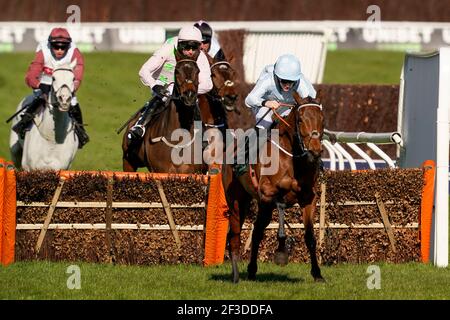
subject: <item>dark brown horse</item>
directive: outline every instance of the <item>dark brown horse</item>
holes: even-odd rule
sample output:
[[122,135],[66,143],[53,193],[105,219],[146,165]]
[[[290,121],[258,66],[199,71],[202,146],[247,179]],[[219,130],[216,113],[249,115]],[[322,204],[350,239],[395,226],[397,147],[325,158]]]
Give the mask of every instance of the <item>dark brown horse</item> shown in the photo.
[[[211,76],[213,84],[213,89],[205,95],[199,95],[199,103],[201,116],[205,130],[219,130],[224,138],[227,127],[227,116],[232,113],[240,116],[241,110],[236,104],[242,103],[239,98],[240,94],[240,85],[235,71],[232,66],[233,59],[230,59],[230,62],[223,60],[214,60],[208,56],[211,72]],[[254,121],[250,123],[240,123],[240,128],[248,128],[254,126]]]
[[[279,246],[276,253],[275,262],[279,264],[287,264],[287,252],[285,244],[286,236],[284,230],[284,209],[298,203],[302,212],[305,229],[305,241],[310,254],[311,262],[311,274],[316,281],[323,280],[317,260],[316,253],[316,245],[313,228],[315,207],[317,199],[317,179],[319,175],[322,149],[321,141],[324,127],[324,119],[319,100],[303,100],[295,93],[296,104],[286,118],[279,121],[275,128],[279,130],[279,143],[275,144],[268,140],[263,147],[272,163],[268,165],[266,159],[262,159],[261,152],[254,169],[257,179],[257,188],[253,190],[245,175],[237,177],[233,170],[233,166],[228,164],[223,167],[223,182],[228,204],[231,211],[229,237],[229,246],[232,264],[232,275],[234,284],[239,281],[238,263],[240,255],[240,235],[243,223],[248,212],[252,198],[256,198],[258,202],[258,213],[253,232],[250,262],[248,266],[248,278],[252,280],[256,279],[258,250],[264,235],[265,229],[271,221],[273,209],[277,208],[279,212],[279,229],[278,234]],[[279,166],[275,173],[265,174],[263,170],[274,163]],[[233,119],[229,116],[228,121],[229,126],[233,126]],[[236,117],[235,121],[243,121]]]
[[[175,81],[172,97],[165,103],[161,103],[156,107],[141,143],[137,146],[129,145],[126,132],[123,137],[122,147],[123,151],[123,171],[135,171],[141,167],[147,167],[149,171],[155,172],[178,173],[188,173],[201,172],[201,161],[194,161],[195,145],[194,116],[197,112],[197,94],[199,69],[195,60],[184,59],[176,53],[177,63],[175,69]],[[177,137],[177,141],[172,141],[171,136],[174,132],[182,133],[181,128],[188,135]],[[135,123],[139,115],[128,124],[128,129]],[[175,153],[178,160],[173,162]],[[190,159],[183,163],[182,159]],[[202,137],[197,137],[201,143]]]
[[223,134],[226,127],[226,119],[227,113],[235,111],[239,94],[238,89],[238,83],[236,79],[236,74],[230,63],[226,61],[217,61],[208,56],[211,72],[211,76],[213,84],[213,89],[205,95],[199,95],[199,102],[201,113],[203,123],[206,129],[211,128],[216,128],[221,130]]

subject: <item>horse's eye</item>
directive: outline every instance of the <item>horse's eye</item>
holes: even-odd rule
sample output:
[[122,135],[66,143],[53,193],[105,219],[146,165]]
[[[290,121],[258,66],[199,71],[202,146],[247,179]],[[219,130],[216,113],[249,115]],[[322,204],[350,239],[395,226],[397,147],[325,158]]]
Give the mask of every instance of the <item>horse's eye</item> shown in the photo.
[[55,81],[55,77],[52,77],[52,81]]

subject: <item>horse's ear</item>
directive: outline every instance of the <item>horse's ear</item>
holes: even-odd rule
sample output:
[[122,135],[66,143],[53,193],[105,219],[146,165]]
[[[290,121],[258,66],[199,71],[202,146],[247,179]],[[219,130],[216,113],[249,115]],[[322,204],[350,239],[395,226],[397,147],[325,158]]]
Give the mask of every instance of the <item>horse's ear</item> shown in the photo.
[[211,57],[209,54],[205,54],[205,55],[207,58],[210,66],[214,64],[214,63],[218,61],[216,59]]
[[75,59],[70,63],[70,67],[72,70],[76,67],[77,63],[77,59]]
[[[192,57],[192,61],[193,60],[197,61],[198,58],[201,53],[201,51],[199,48],[197,51],[196,49],[196,53],[195,51]],[[205,55],[207,55],[206,53]]]
[[235,58],[233,54],[230,54],[228,58],[227,56],[228,62],[231,64],[229,65],[233,65],[236,59]]
[[322,89],[319,89],[316,94],[316,96],[315,100],[320,103],[322,100],[324,96],[324,93]]
[[180,50],[175,50],[175,57],[177,62],[181,60],[182,60],[182,54],[178,51]]
[[301,97],[297,91],[293,91],[293,97],[295,101],[298,104],[296,105],[301,105],[306,103],[304,98]]

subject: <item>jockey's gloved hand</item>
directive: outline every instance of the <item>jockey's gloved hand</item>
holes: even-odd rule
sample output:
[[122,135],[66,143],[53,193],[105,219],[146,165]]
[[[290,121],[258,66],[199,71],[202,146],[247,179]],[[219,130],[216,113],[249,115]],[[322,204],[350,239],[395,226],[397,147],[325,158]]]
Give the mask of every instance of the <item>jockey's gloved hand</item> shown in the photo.
[[155,94],[162,98],[167,96],[169,95],[169,91],[162,85],[154,85],[152,89],[154,94]]
[[39,86],[40,91],[41,89],[42,94],[44,94],[48,95],[51,89],[51,86],[47,84],[42,84],[42,82]]
[[42,91],[39,87],[38,89],[34,89],[33,92],[34,98],[40,98],[42,95]]

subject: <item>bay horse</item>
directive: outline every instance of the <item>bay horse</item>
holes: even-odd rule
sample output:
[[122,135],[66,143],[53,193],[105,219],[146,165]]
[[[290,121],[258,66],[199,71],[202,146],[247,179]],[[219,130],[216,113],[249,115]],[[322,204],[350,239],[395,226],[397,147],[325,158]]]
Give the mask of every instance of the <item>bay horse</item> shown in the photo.
[[[76,60],[69,64],[61,65],[54,70],[52,76],[52,84],[48,99],[40,106],[31,126],[30,130],[26,132],[24,139],[20,138],[17,133],[11,130],[10,139],[10,151],[15,167],[19,169],[30,170],[38,169],[45,170],[52,170],[69,169],[78,149],[78,138],[74,130],[74,123],[69,114],[70,104],[73,96],[74,88],[74,76],[73,69],[76,65]],[[17,107],[17,112],[21,109],[24,103],[30,103],[33,97],[31,96],[22,100]],[[19,114],[12,120],[12,127],[19,121]]]
[[[175,79],[173,93],[165,103],[161,102],[159,106],[156,106],[141,143],[138,145],[129,144],[127,134],[132,125],[138,120],[139,114],[128,124],[128,128],[125,132],[122,143],[123,155],[123,171],[134,172],[141,167],[147,167],[150,172],[179,173],[194,173],[201,172],[202,168],[202,163],[197,164],[192,161],[177,163],[173,161],[173,151],[180,152],[192,160],[194,159],[194,143],[195,135],[194,126],[195,114],[198,113],[197,106],[197,92],[199,80],[198,79],[199,69],[195,60],[182,57],[177,51],[176,56]],[[175,131],[183,128],[188,135],[189,141],[172,141],[171,136]]]
[[[209,92],[198,97],[203,126],[205,130],[219,130],[223,139],[226,135],[227,123],[227,114],[234,113],[240,114],[240,108],[237,106],[240,94],[240,88],[236,73],[232,66],[233,58],[229,61],[216,59],[211,58],[208,54],[208,59],[210,64],[211,76],[213,84],[213,89]],[[241,122],[240,127],[245,128],[252,126]],[[217,168],[219,164],[213,164],[210,168]]]
[[[254,172],[257,178],[257,186],[247,183],[248,179],[244,176],[237,177],[233,170],[233,166],[229,164],[223,166],[223,183],[228,205],[230,212],[229,248],[232,266],[232,280],[236,284],[239,280],[238,260],[239,262],[241,240],[240,235],[243,223],[249,211],[252,198],[258,199],[258,212],[253,231],[250,261],[247,270],[249,280],[255,280],[257,271],[257,261],[259,246],[263,238],[265,229],[270,223],[273,210],[277,207],[279,214],[278,247],[275,257],[275,262],[282,265],[287,264],[288,257],[285,244],[286,236],[284,230],[284,209],[298,203],[301,211],[305,228],[305,241],[311,258],[311,273],[315,281],[324,281],[317,261],[316,250],[316,244],[313,227],[317,196],[317,181],[320,170],[322,147],[321,143],[324,127],[324,118],[319,98],[315,100],[311,99],[301,99],[298,94],[294,93],[296,103],[288,116],[277,123],[274,128],[279,130],[279,144],[268,139],[263,146],[268,156],[277,155],[270,160],[278,163],[278,170],[273,174],[264,174],[263,169],[269,165],[266,159],[261,159],[261,152],[254,167]],[[228,121],[229,125],[233,127],[233,119],[229,116]],[[234,121],[241,121],[238,117]]]

